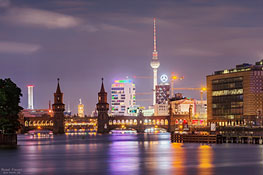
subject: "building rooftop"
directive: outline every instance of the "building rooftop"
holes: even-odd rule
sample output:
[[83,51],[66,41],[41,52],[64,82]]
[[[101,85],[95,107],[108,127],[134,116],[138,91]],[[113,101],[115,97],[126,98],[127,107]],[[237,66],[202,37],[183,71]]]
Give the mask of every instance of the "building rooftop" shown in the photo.
[[248,63],[244,63],[239,65],[236,65],[236,67],[231,69],[219,70],[221,71],[215,71],[213,75],[219,75],[238,72],[243,72],[253,70],[263,70],[263,60],[260,61],[255,63],[255,65],[253,65]]
[[132,83],[132,80],[130,79],[127,79],[123,80],[115,80],[114,83]]
[[46,114],[47,115],[51,115],[52,111],[49,109],[25,109],[20,112],[22,113],[24,117],[40,117]]

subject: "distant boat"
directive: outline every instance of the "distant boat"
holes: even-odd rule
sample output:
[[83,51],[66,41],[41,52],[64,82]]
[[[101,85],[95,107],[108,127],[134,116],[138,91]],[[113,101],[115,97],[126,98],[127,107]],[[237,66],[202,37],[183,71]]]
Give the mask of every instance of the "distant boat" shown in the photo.
[[128,130],[130,129],[114,129],[116,130],[112,130],[111,129],[110,134],[118,135],[123,134],[137,134],[137,131],[132,129]]
[[153,128],[147,128],[145,131],[145,133],[152,134],[165,133],[168,131],[165,129],[160,128],[156,128],[152,127]]
[[28,132],[28,134],[33,136],[38,135],[38,136],[45,135],[53,135],[53,132],[49,130],[32,130]]

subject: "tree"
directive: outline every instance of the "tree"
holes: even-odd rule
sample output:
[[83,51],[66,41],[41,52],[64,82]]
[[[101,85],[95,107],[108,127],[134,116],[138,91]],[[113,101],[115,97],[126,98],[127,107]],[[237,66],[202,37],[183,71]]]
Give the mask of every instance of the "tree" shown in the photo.
[[21,95],[22,97],[21,89],[15,85],[14,81],[13,83],[10,78],[7,79],[0,79],[0,130],[4,133],[14,133],[19,129],[20,125],[19,121],[18,120],[18,113],[23,109],[20,105],[19,107],[20,99]]

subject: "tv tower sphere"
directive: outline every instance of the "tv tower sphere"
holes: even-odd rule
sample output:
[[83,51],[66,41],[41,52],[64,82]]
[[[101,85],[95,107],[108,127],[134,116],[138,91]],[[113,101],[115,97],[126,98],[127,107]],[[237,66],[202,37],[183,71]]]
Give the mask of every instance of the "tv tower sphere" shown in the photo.
[[150,62],[152,68],[155,69],[159,68],[160,64],[161,63],[157,60],[153,60],[152,58],[151,64]]

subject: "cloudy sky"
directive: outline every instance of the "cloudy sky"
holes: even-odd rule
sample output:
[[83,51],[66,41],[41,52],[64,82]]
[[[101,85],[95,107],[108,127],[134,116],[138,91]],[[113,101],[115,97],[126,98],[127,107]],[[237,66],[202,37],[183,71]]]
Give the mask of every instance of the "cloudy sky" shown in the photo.
[[[137,76],[152,76],[150,63],[153,47],[153,18],[157,17],[157,47],[160,62],[159,75],[174,72],[179,76],[185,76],[184,80],[176,82],[176,87],[199,87],[206,84],[206,75],[212,74],[216,70],[226,69],[245,62],[253,63],[261,59],[263,55],[263,0],[151,0],[47,0],[43,1],[29,0],[0,0],[0,78],[10,78],[23,90],[22,107],[27,108],[27,84],[35,84],[34,92],[35,108],[48,108],[48,100],[53,100],[53,94],[56,88],[56,78],[61,78],[61,88],[64,93],[65,103],[70,104],[72,111],[76,113],[78,101],[80,97],[86,106],[86,111],[89,115],[97,102],[97,93],[100,87],[102,77],[104,77],[106,90],[110,93],[110,85],[116,79]],[[136,84],[137,92],[150,92],[152,88],[152,79],[134,79]],[[185,96],[199,98],[199,93],[184,91]],[[138,96],[136,99],[148,99],[152,96]],[[143,102],[137,101],[141,105],[149,105],[151,101]]]

